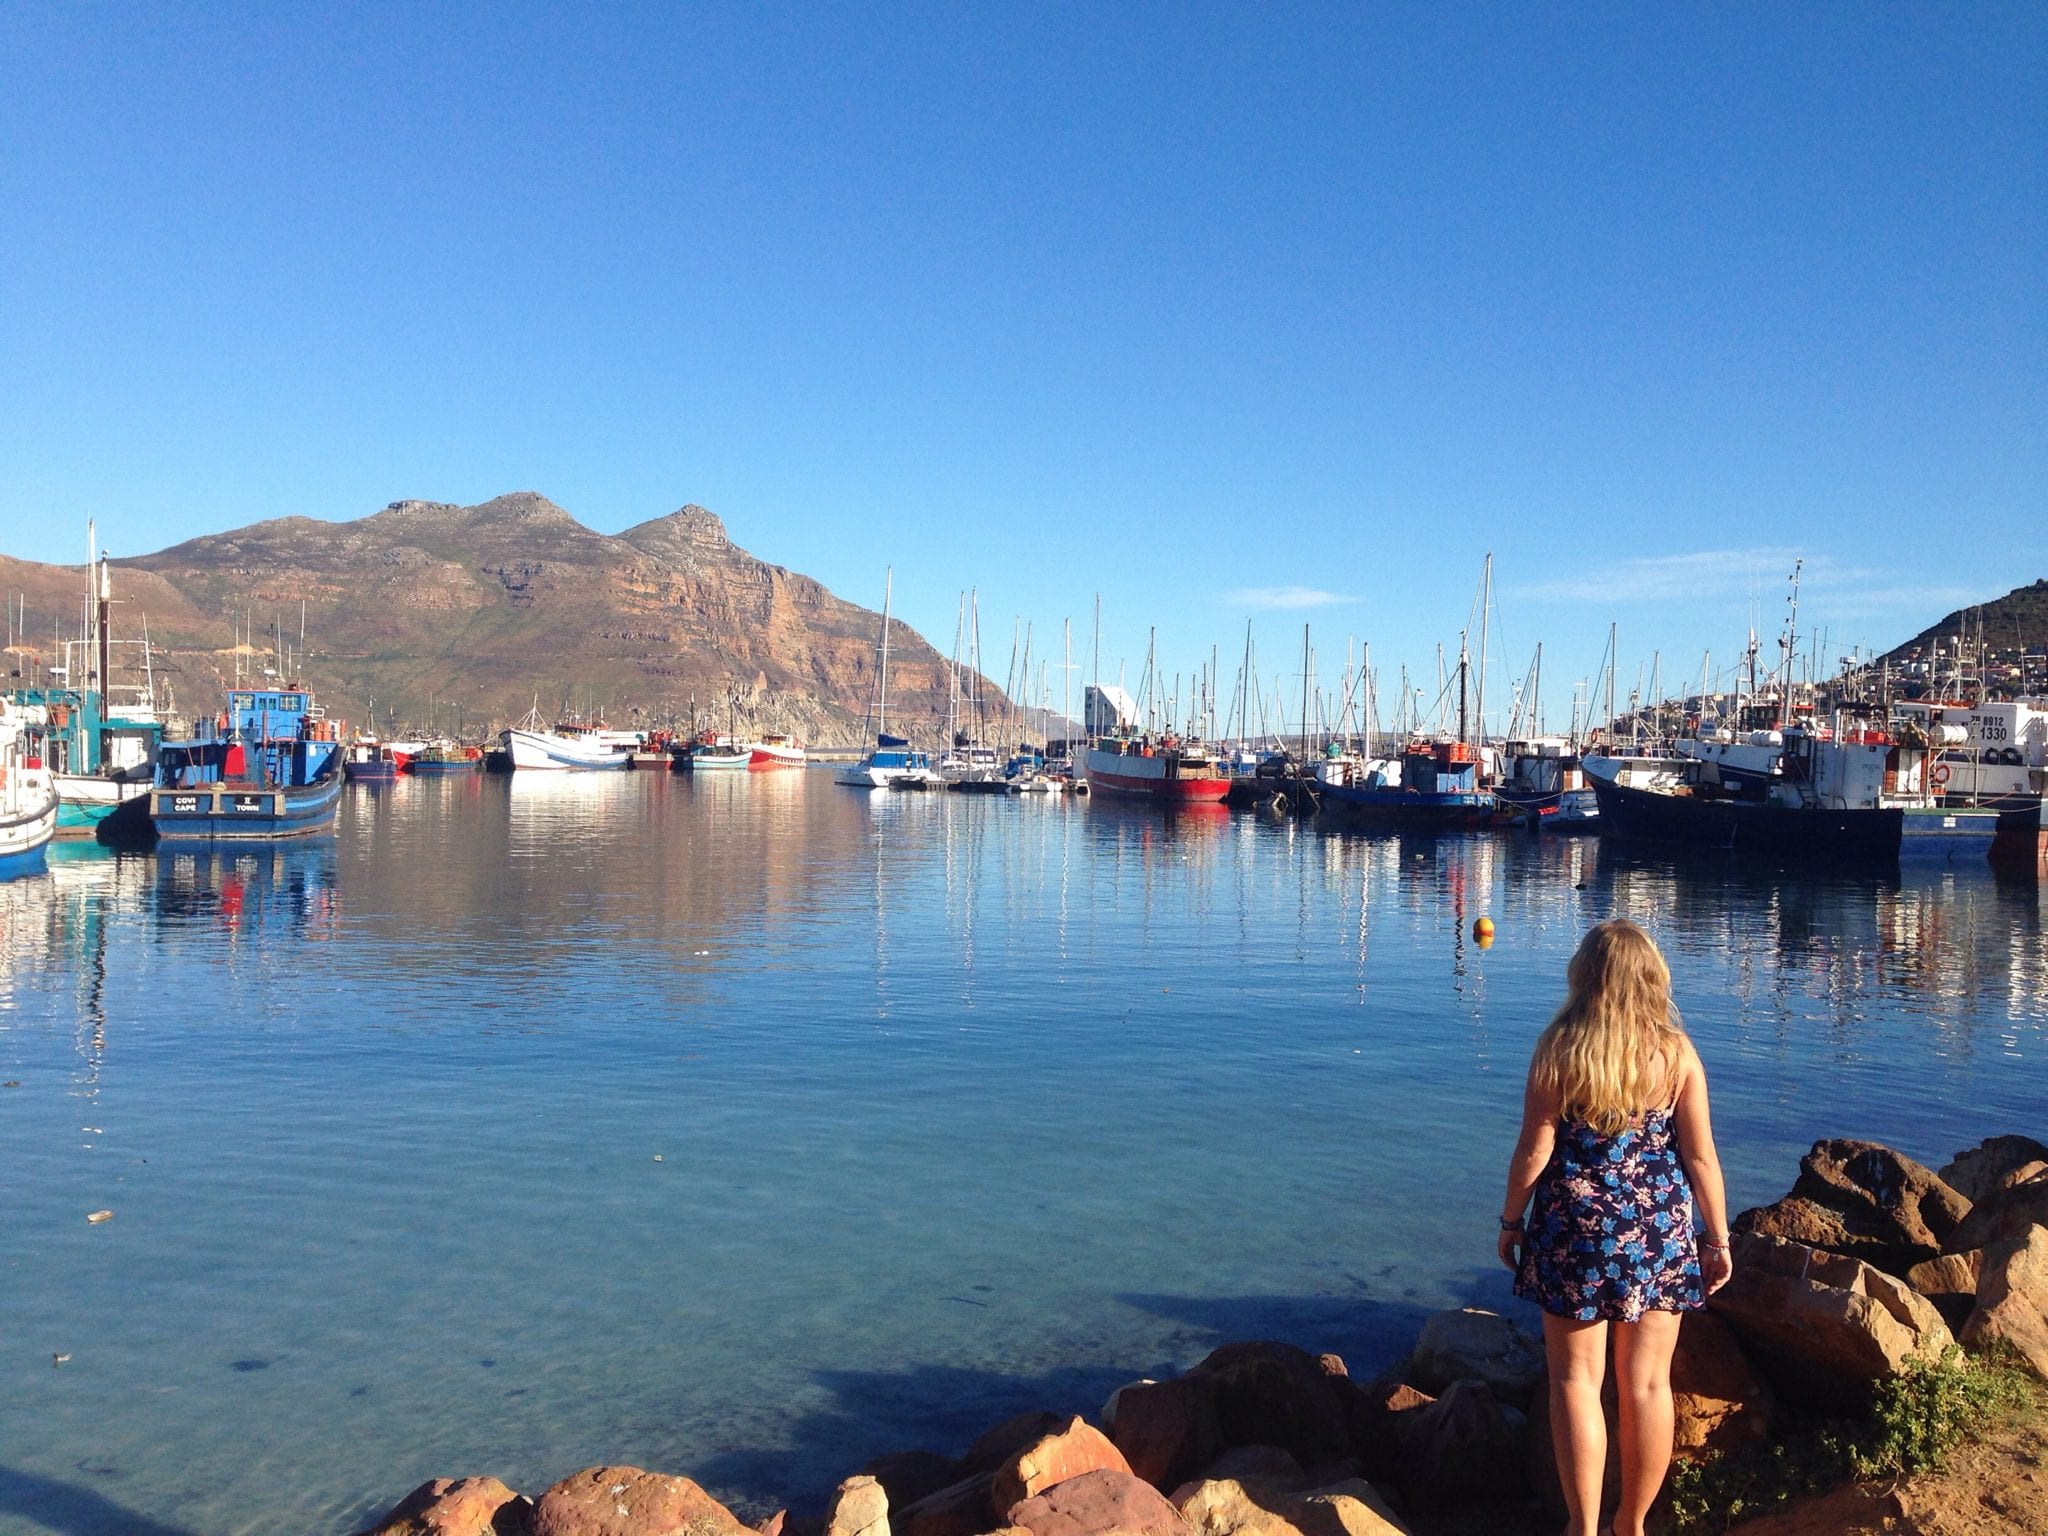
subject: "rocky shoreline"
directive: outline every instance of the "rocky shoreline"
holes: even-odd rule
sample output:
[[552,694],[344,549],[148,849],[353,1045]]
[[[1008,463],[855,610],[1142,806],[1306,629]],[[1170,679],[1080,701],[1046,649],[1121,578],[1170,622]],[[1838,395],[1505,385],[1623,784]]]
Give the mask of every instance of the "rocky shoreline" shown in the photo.
[[[490,1477],[432,1481],[413,1491],[363,1536],[1360,1536],[1423,1536],[1442,1529],[1506,1529],[1539,1511],[1555,1520],[1563,1508],[1549,1447],[1548,1396],[1541,1342],[1499,1314],[1468,1307],[1431,1317],[1400,1367],[1369,1381],[1354,1380],[1340,1358],[1277,1342],[1228,1343],[1177,1379],[1134,1381],[1113,1393],[1093,1424],[1074,1414],[1028,1412],[990,1428],[957,1458],[916,1450],[879,1457],[840,1482],[827,1508],[745,1523],[689,1478],[622,1466],[588,1467],[531,1498]],[[1784,1411],[1855,1409],[1883,1379],[1949,1351],[1998,1349],[2048,1381],[2048,1144],[2009,1134],[1964,1151],[1938,1173],[1878,1143],[1831,1139],[1814,1144],[1787,1196],[1736,1219],[1735,1276],[1705,1311],[1686,1315],[1672,1369],[1678,1456],[1694,1459],[1766,1441]],[[1498,1510],[1499,1525],[1471,1523]]]

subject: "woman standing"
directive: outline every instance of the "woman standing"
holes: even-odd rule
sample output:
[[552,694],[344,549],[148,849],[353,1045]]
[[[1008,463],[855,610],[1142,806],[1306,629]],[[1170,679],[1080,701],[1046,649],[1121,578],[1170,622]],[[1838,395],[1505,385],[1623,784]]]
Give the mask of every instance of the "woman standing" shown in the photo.
[[[1624,919],[1593,927],[1568,963],[1566,1001],[1537,1043],[1529,1071],[1520,1136],[1511,1162],[1499,1243],[1500,1258],[1515,1271],[1515,1293],[1543,1307],[1554,1450],[1571,1522],[1567,1536],[1596,1536],[1606,1452],[1606,1424],[1600,1400],[1611,1324],[1618,1390],[1621,1488],[1612,1536],[1643,1536],[1644,1520],[1668,1470],[1674,1434],[1669,1371],[1681,1316],[1726,1282],[1731,1270],[1724,1186],[1711,1134],[1705,1072],[1671,1001],[1669,968],[1646,932]],[[1695,1199],[1705,1230],[1694,1236]]]

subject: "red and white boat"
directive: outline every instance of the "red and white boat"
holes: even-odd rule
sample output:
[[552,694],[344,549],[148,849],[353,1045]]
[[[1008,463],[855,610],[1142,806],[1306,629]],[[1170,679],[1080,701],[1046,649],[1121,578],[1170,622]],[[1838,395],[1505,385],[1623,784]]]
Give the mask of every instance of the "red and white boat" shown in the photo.
[[803,768],[807,762],[806,748],[802,742],[782,733],[771,733],[763,736],[753,744],[748,766],[751,771],[790,767]]
[[1227,770],[1204,745],[1168,735],[1156,739],[1150,736],[1103,736],[1092,740],[1085,755],[1085,776],[1091,792],[1153,801],[1173,805],[1221,803],[1231,785]]

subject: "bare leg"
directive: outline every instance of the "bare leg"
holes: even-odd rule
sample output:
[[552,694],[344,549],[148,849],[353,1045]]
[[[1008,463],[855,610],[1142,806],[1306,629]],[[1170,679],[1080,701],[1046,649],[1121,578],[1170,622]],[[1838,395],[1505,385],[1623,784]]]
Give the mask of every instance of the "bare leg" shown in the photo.
[[1680,1313],[1648,1312],[1636,1323],[1616,1323],[1615,1358],[1618,1395],[1621,1480],[1620,1502],[1614,1525],[1614,1536],[1643,1536],[1645,1518],[1664,1481],[1672,1457],[1674,1422],[1670,1368],[1680,1328]]
[[1561,1318],[1545,1313],[1543,1320],[1549,1376],[1549,1403],[1554,1453],[1570,1520],[1566,1536],[1596,1536],[1607,1449],[1606,1421],[1600,1398],[1605,1371],[1608,1326],[1604,1321],[1586,1322]]

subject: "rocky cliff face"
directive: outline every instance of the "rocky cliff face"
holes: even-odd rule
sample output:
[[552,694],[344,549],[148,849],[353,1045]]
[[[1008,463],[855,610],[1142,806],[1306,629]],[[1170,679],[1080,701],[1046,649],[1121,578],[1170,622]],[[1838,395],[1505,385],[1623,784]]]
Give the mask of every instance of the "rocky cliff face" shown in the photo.
[[[235,672],[235,625],[253,622],[255,650],[270,653],[276,631],[296,655],[303,603],[306,641],[301,673],[334,714],[361,721],[374,697],[377,720],[476,733],[539,706],[543,714],[597,711],[619,726],[686,718],[691,704],[721,726],[730,711],[744,729],[793,731],[820,745],[856,743],[872,692],[880,614],[838,598],[813,579],[755,557],[732,543],[717,515],[692,505],[610,537],[591,530],[541,495],[517,492],[474,506],[401,500],[362,520],[333,524],[300,517],[272,520],[115,563],[116,633],[136,638],[144,613],[183,710],[212,707],[212,693]],[[891,628],[890,725],[931,742],[942,734],[948,695],[947,660],[902,625]],[[86,583],[83,570],[0,559],[0,584],[28,596],[31,635],[74,630]]]

